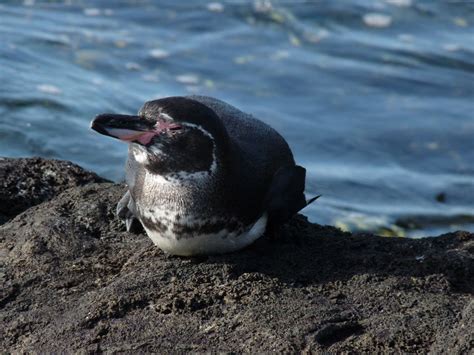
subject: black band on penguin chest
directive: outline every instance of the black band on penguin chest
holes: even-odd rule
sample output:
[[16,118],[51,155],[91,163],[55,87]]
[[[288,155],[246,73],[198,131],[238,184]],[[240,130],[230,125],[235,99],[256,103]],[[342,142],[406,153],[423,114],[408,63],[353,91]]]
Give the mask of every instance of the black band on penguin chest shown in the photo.
[[159,221],[153,220],[142,216],[141,221],[147,229],[155,231],[164,235],[168,231],[172,232],[177,240],[191,238],[198,236],[216,234],[224,230],[229,233],[237,232],[239,234],[243,232],[245,228],[243,224],[238,222],[234,219],[225,220],[225,219],[218,220],[204,219],[200,221],[189,224],[184,223],[178,219],[174,221],[168,220],[167,219]]

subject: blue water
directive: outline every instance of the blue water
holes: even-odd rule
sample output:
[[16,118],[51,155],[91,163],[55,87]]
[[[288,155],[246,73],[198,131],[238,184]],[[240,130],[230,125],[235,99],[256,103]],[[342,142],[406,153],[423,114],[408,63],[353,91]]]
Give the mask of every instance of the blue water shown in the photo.
[[[369,230],[418,237],[460,229],[474,230],[474,1],[369,0],[347,1],[263,1],[190,2],[139,0],[121,1],[3,1],[0,5],[0,156],[41,156],[71,160],[106,177],[116,180],[122,179],[127,146],[90,131],[89,124],[94,115],[104,112],[133,113],[147,100],[164,96],[196,93],[218,97],[266,121],[286,137],[298,162],[308,169],[307,191],[309,195],[322,194],[323,198],[305,210],[311,221],[356,230]],[[445,202],[437,201],[436,196],[443,193]]]

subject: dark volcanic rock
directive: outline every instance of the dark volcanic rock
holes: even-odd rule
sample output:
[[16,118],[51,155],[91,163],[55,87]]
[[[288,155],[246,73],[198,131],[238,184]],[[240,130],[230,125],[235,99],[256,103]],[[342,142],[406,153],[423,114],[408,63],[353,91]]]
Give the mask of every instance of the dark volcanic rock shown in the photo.
[[61,192],[71,187],[81,186],[93,182],[104,182],[106,180],[68,161],[50,160],[39,158],[22,158],[18,159],[10,158],[0,158],[0,224],[30,207],[52,198]]
[[298,216],[287,225],[281,238],[274,240],[264,238],[245,250],[233,254],[203,258],[183,258],[166,256],[144,235],[129,235],[114,215],[115,205],[124,191],[124,186],[102,183],[69,189],[52,200],[31,208],[0,227],[0,248],[2,288],[0,298],[0,349],[11,352],[102,352],[231,351],[260,352],[274,351],[359,352],[407,352],[466,353],[473,349],[474,234],[463,232],[418,240],[347,234],[333,228],[308,223],[304,217]]

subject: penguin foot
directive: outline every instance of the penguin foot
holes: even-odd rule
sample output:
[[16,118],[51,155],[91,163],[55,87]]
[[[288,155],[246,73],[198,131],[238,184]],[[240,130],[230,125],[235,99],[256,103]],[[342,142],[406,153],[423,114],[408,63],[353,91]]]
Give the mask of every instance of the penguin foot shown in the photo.
[[144,231],[143,227],[140,222],[135,216],[133,212],[134,208],[134,204],[129,192],[128,190],[119,202],[118,202],[116,210],[117,216],[125,222],[127,232],[138,234],[142,233]]
[[144,231],[143,227],[138,219],[133,216],[130,216],[124,219],[126,226],[127,233],[128,232],[135,234],[139,234],[143,232]]
[[128,190],[118,203],[116,207],[116,213],[119,218],[124,219],[125,219],[130,212],[128,208],[128,205],[130,201],[130,194]]

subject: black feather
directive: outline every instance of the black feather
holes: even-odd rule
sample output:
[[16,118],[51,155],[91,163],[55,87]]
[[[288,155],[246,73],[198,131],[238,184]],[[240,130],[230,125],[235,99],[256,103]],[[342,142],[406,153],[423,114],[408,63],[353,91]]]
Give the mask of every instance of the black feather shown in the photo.
[[269,214],[269,223],[281,225],[302,209],[307,205],[306,199],[304,194],[306,170],[300,166],[286,166],[279,169],[275,174],[266,195],[264,202],[264,210]]

